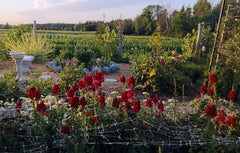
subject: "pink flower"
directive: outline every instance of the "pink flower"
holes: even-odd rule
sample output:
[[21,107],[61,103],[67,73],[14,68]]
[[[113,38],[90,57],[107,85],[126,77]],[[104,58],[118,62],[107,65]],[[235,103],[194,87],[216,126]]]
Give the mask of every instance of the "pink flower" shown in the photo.
[[157,57],[157,53],[154,53],[153,56],[154,58]]
[[179,60],[180,58],[181,57],[177,56],[174,58]]

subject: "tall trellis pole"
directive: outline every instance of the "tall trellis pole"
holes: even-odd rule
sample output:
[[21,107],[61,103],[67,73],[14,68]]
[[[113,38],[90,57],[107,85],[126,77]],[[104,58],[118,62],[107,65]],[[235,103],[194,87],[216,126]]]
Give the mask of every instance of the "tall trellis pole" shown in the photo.
[[214,55],[216,51],[217,37],[218,39],[219,31],[220,27],[223,14],[225,2],[225,0],[222,0],[221,7],[220,15],[219,16],[218,23],[215,36],[214,42],[211,55],[209,66],[208,71],[208,76],[210,76],[210,74],[213,62]]

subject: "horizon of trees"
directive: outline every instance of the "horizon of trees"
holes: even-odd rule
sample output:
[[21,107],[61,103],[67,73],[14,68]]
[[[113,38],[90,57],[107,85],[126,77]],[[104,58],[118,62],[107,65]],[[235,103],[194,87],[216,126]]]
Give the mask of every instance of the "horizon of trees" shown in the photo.
[[[161,34],[167,36],[184,37],[187,33],[191,33],[192,29],[196,29],[199,23],[205,23],[205,25],[210,26],[212,31],[214,31],[216,23],[217,23],[221,6],[221,1],[213,8],[208,0],[199,0],[194,4],[193,8],[189,7],[182,6],[181,11],[174,10],[170,15],[167,9],[162,6],[158,5],[149,5],[145,7],[140,15],[137,15],[135,19],[128,19],[120,20],[122,19],[113,20],[109,22],[99,21],[86,21],[85,23],[71,24],[61,23],[57,23],[37,24],[37,30],[55,30],[78,31],[97,31],[99,27],[103,24],[107,25],[111,30],[113,29],[118,30],[119,22],[123,22],[123,34],[130,35],[151,35],[156,29],[159,25],[161,28]],[[0,29],[9,29],[13,27],[7,23],[4,25],[0,25]],[[239,4],[240,2],[236,0],[227,0],[227,3],[235,3]],[[24,24],[24,26],[32,27],[33,24]]]

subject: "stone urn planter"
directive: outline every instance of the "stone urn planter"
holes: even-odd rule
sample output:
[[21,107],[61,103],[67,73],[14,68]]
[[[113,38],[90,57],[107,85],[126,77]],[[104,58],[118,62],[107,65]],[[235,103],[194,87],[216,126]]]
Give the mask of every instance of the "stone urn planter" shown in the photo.
[[17,75],[15,79],[15,80],[19,80],[19,83],[22,84],[26,82],[26,80],[24,76],[23,77],[22,65],[25,52],[24,54],[24,52],[20,52],[10,51],[10,54],[13,58],[15,62],[16,66]]

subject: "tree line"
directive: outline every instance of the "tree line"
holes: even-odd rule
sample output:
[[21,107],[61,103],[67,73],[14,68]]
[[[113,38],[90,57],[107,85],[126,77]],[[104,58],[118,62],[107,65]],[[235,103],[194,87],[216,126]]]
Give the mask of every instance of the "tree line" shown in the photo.
[[[56,30],[79,31],[97,31],[99,27],[100,29],[102,24],[104,24],[112,30],[113,29],[118,30],[119,22],[123,22],[123,34],[132,35],[151,35],[155,31],[158,26],[160,26],[162,35],[180,37],[184,37],[187,33],[191,33],[192,29],[196,29],[198,24],[203,22],[207,25],[210,26],[212,31],[213,31],[217,22],[221,6],[221,0],[214,8],[208,0],[199,0],[194,4],[193,8],[189,7],[182,6],[181,10],[174,10],[170,15],[168,11],[165,7],[158,5],[149,5],[143,9],[141,14],[136,17],[135,19],[113,20],[109,22],[99,21],[86,21],[85,23],[71,24],[59,23],[37,24],[37,30]],[[12,27],[8,23],[5,25],[0,25],[0,28],[4,28],[7,29]],[[227,3],[240,3],[239,1],[235,0],[227,0]],[[32,24],[26,24],[25,26],[32,27]]]

